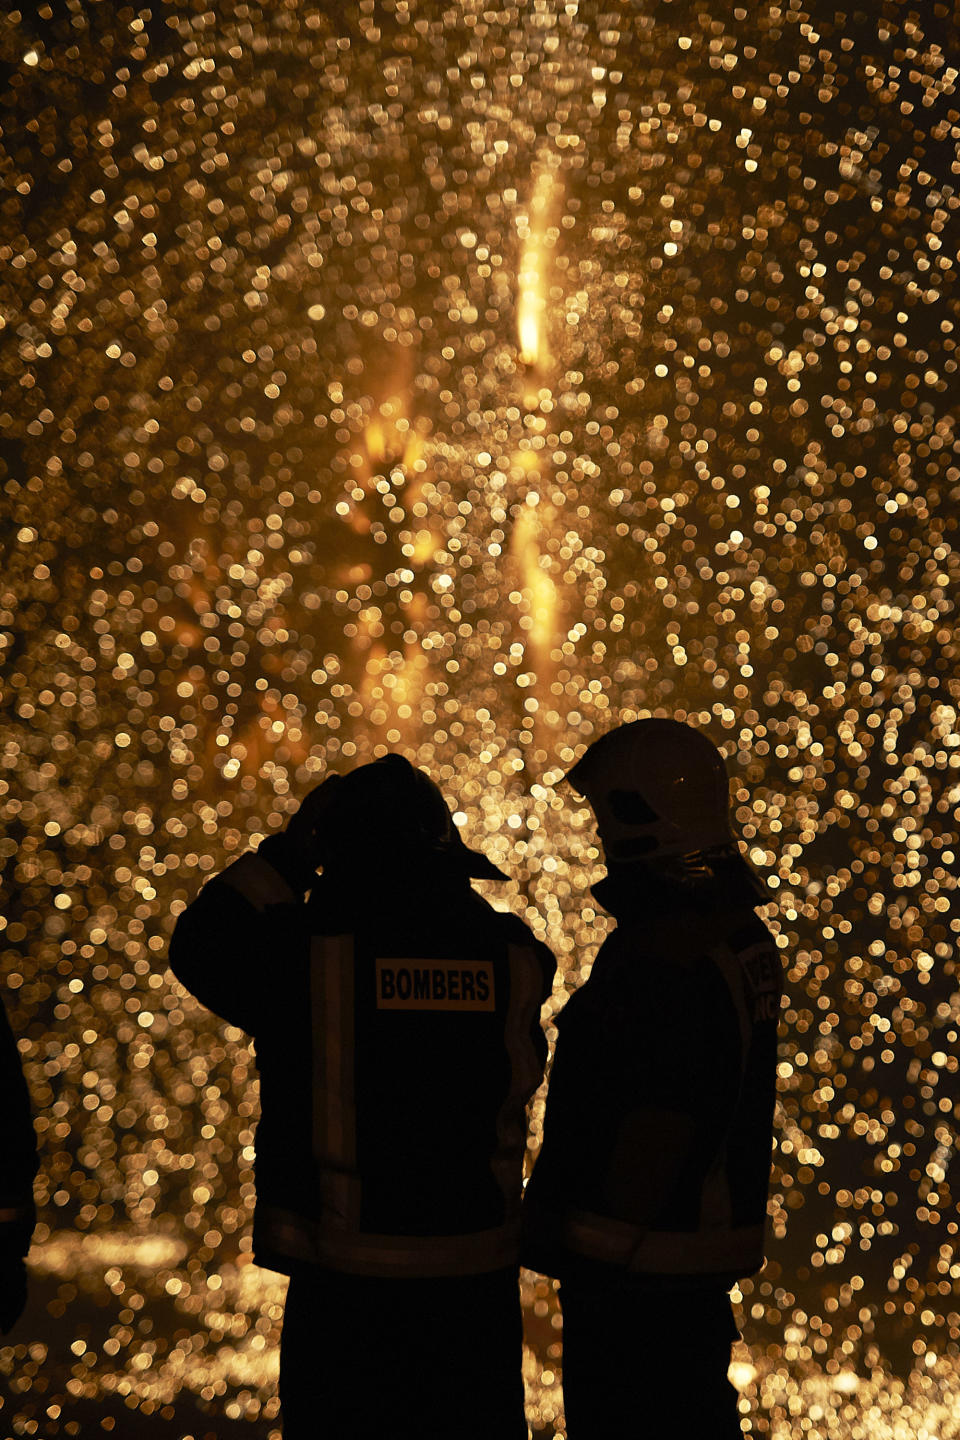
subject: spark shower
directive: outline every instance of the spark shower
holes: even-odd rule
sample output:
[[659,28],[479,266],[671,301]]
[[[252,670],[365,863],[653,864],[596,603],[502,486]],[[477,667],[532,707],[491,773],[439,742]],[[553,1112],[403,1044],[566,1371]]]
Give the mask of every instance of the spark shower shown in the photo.
[[[465,834],[517,877],[506,898],[554,948],[562,968],[556,1007],[589,964],[607,924],[586,889],[599,868],[589,817],[556,783],[586,744],[610,725],[654,712],[692,720],[725,747],[742,837],[769,890],[768,918],[787,959],[769,1267],[743,1288],[742,1408],[749,1433],[796,1436],[809,1415],[830,1434],[894,1435],[896,1423],[956,1434],[958,1339],[956,883],[960,748],[957,630],[958,33],[948,5],[619,1],[219,3],[55,3],[7,11],[1,25],[0,452],[8,548],[0,580],[4,723],[2,740],[3,978],[38,1116],[43,1163],[35,1309],[0,1357],[16,1434],[63,1435],[115,1403],[124,1426],[208,1411],[246,1434],[269,1434],[282,1283],[248,1263],[256,1073],[247,1043],[188,999],[163,966],[172,922],[204,877],[284,822],[309,784],[393,748],[429,769],[452,800]],[[530,1420],[546,1435],[559,1423],[555,1300],[547,1283],[528,1275]]]

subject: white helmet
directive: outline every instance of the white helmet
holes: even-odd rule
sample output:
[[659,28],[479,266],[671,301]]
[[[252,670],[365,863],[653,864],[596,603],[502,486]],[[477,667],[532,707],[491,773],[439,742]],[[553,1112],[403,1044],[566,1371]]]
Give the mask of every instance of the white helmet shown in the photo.
[[709,739],[695,728],[674,720],[653,718],[629,723],[607,733],[591,745],[566,776],[573,789],[588,800],[596,816],[598,829],[608,862],[660,861],[723,849],[739,854],[729,820],[729,785],[723,757]]

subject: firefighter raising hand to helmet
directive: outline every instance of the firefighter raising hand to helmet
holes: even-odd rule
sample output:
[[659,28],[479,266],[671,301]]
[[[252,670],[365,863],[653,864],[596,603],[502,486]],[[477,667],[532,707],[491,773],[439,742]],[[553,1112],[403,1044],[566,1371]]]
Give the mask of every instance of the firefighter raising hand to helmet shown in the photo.
[[558,1017],[558,1038],[546,1109],[543,1147],[526,1194],[523,1263],[559,1279],[564,1324],[563,1387],[569,1440],[608,1440],[613,1434],[698,1436],[710,1440],[740,1440],[736,1392],[727,1380],[731,1341],[738,1337],[728,1292],[736,1281],[761,1267],[770,1158],[781,969],[776,948],[754,909],[766,898],[729,829],[727,776],[720,752],[697,730],[669,719],[647,719],[613,730],[592,745],[566,778],[594,809],[609,875],[592,892],[617,921],[588,978]]
[[556,962],[516,917],[496,911],[473,891],[469,878],[506,879],[488,860],[463,845],[440,789],[399,755],[389,755],[344,777],[331,776],[309,794],[288,826],[210,881],[178,921],[169,956],[173,971],[204,1004],[255,1038],[261,1090],[253,1248],[259,1263],[290,1275],[281,1347],[280,1388],[285,1440],[322,1434],[341,1440],[404,1433],[431,1440],[452,1435],[525,1440],[518,1267],[521,1172],[526,1139],[525,1103],[541,1081],[547,1049],[538,1018],[550,990]]

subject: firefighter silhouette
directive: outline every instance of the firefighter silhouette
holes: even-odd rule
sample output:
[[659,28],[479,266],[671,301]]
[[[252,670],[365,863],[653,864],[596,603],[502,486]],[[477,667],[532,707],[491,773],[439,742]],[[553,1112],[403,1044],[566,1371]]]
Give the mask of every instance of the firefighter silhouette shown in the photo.
[[426,775],[393,754],[315,787],[282,833],[267,839],[208,883],[178,921],[169,953],[173,971],[205,1005],[254,1037],[261,1085],[254,1247],[257,1262],[290,1275],[281,1347],[280,1394],[286,1440],[321,1433],[344,1439],[390,1434],[525,1437],[518,1269],[521,1174],[526,1138],[525,1104],[542,1078],[547,1049],[538,1016],[552,983],[555,959],[518,918],[495,910],[471,888],[470,877],[504,880],[502,872],[463,844],[441,792]]
[[613,730],[591,745],[566,778],[593,808],[609,874],[592,891],[617,924],[598,954],[589,977],[558,1016],[558,1037],[546,1108],[543,1146],[525,1196],[523,1263],[559,1279],[563,1321],[563,1388],[569,1440],[607,1440],[612,1434],[694,1434],[716,1440],[741,1436],[735,1391],[727,1378],[731,1342],[738,1337],[728,1293],[736,1280],[761,1268],[770,1161],[781,968],[776,948],[754,909],[766,896],[743,858],[730,828],[727,778],[722,757],[704,735],[676,721],[649,718]]
[[2,1001],[0,1001],[0,1146],[4,1158],[0,1171],[0,1333],[7,1334],[20,1318],[27,1301],[27,1275],[25,1261],[35,1221],[33,1182],[38,1166],[29,1097],[17,1047]]

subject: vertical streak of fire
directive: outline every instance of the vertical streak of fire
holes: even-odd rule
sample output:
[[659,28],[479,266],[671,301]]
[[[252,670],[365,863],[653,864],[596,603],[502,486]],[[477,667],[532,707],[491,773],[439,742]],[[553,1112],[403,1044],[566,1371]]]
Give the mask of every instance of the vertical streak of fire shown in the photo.
[[545,238],[547,216],[554,196],[555,183],[551,170],[544,165],[537,176],[528,213],[518,216],[518,230],[524,245],[517,279],[518,283],[517,325],[521,359],[525,365],[543,366],[549,358],[546,347],[545,318],[547,295],[545,276],[546,249]]
[[[515,521],[511,544],[527,606],[525,642],[536,681],[524,704],[528,711],[533,708],[534,748],[546,751],[549,737],[545,734],[543,717],[547,707],[550,682],[550,654],[555,642],[558,608],[557,588],[542,564],[542,539],[553,516],[552,507],[544,502],[540,491],[531,488]],[[524,403],[528,413],[537,408],[545,393],[542,382],[548,378],[551,358],[547,339],[548,263],[556,232],[550,232],[550,217],[558,201],[559,184],[549,160],[545,156],[535,178],[529,208],[518,217],[518,233],[524,243],[517,278],[518,291],[517,322],[520,359],[540,380],[539,392],[528,395]],[[529,451],[518,457],[522,464],[534,458]]]

